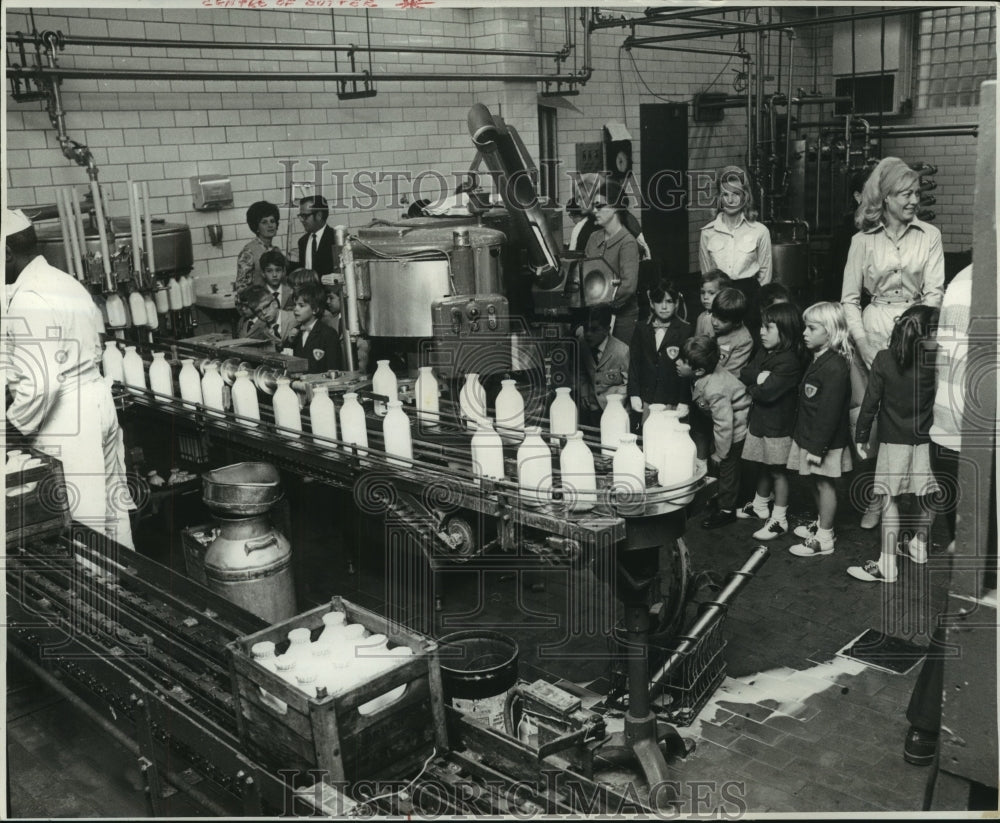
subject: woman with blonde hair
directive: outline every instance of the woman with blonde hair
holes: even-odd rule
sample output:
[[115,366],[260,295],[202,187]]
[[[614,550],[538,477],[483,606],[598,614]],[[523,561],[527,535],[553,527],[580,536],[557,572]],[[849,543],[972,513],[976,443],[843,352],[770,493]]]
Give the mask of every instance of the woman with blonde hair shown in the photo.
[[[881,160],[865,182],[855,219],[859,231],[852,239],[844,272],[841,298],[852,343],[856,353],[852,365],[852,419],[856,417],[868,383],[868,374],[876,354],[887,348],[895,321],[908,307],[919,304],[939,308],[943,296],[944,262],[940,230],[916,217],[920,196],[920,177],[900,158],[888,157]],[[883,499],[874,494],[861,521],[862,528],[875,528],[879,523]],[[862,311],[861,298],[863,292],[871,296],[870,304]]]
[[745,171],[737,166],[726,166],[718,173],[716,212],[715,219],[700,230],[699,261],[702,276],[713,270],[720,270],[730,277],[732,287],[739,289],[747,298],[748,309],[745,324],[757,341],[760,327],[759,289],[772,280],[772,257],[770,232],[764,224],[756,221],[757,213],[749,180]]

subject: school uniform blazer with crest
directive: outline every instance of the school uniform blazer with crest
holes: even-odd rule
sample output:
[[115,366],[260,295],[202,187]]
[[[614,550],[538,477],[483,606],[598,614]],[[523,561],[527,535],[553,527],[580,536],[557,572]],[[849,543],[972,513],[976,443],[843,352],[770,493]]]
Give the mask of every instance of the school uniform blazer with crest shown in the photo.
[[848,423],[848,413],[851,396],[850,377],[850,366],[840,354],[829,349],[809,364],[799,388],[797,415],[792,440],[809,453],[823,458],[829,450],[850,446],[850,437]]
[[674,316],[666,328],[666,332],[659,347],[655,343],[655,329],[651,323],[641,324],[636,327],[630,346],[628,397],[639,396],[645,403],[659,403],[673,405],[690,400],[690,383],[677,374],[676,362],[685,341],[693,335],[691,325]]
[[[330,226],[326,226],[319,240],[317,250],[312,261],[312,270],[316,271],[321,277],[339,270],[339,261],[335,255],[335,232]],[[312,233],[307,233],[299,238],[298,244],[300,265],[305,267],[307,243],[311,242]]]
[[342,360],[340,338],[336,331],[318,319],[310,331],[305,343],[302,342],[302,330],[298,331],[292,341],[293,355],[308,359],[308,373],[320,373],[336,369],[342,369]]
[[598,360],[596,364],[590,350],[584,347],[582,359],[588,378],[587,383],[581,387],[581,397],[584,407],[592,411],[602,410],[607,406],[607,394],[618,393],[624,394],[627,377],[623,381],[623,375],[627,375],[629,368],[629,348],[625,343],[610,335],[606,339]]
[[[794,429],[796,414],[798,389],[804,370],[803,364],[795,353],[788,349],[771,351],[761,348],[740,373],[740,378],[747,387],[752,403],[748,419],[749,433],[757,437],[779,438],[790,437]],[[770,373],[762,383],[758,383],[758,376],[764,372]]]

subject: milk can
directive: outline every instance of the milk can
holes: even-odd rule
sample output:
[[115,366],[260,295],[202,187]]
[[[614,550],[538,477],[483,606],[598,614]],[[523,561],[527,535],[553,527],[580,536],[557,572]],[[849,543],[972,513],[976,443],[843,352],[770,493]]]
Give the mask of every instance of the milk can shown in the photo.
[[290,618],[297,614],[289,542],[270,522],[267,513],[256,516],[236,518],[217,517],[220,532],[207,551],[204,564],[208,587],[228,600],[271,623]]

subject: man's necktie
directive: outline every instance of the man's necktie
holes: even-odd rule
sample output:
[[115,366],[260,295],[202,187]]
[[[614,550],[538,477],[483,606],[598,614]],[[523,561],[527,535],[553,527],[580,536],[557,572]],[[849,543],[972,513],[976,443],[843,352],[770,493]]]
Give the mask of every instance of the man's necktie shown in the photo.
[[316,235],[317,234],[313,234],[311,243],[312,249],[311,253],[312,259],[312,265],[315,269],[316,263],[316,259],[318,251],[318,239]]

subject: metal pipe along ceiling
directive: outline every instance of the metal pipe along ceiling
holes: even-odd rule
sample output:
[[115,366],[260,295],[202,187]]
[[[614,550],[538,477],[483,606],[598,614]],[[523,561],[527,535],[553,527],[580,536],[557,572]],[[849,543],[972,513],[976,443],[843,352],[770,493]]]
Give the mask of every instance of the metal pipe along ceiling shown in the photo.
[[[336,45],[308,43],[228,42],[156,39],[139,40],[127,38],[61,35],[60,45],[100,46],[146,48],[256,50],[268,52],[281,51],[392,53],[453,54],[516,57],[534,57],[564,60],[568,50],[552,51],[506,49],[485,49],[421,46],[380,46]],[[41,34],[28,34],[16,33],[5,36],[9,43],[30,43],[34,45],[43,45]]]
[[[567,84],[584,84],[591,78],[589,36],[584,15],[584,65],[580,71],[569,73],[435,73],[354,71],[350,72],[222,71],[92,68],[63,68],[50,61],[49,67],[8,66],[7,74],[15,78],[54,79],[212,80],[223,81],[255,80],[296,82],[315,81],[421,81],[425,82],[468,81],[522,81]],[[67,45],[156,48],[327,52],[456,54],[507,57],[547,58],[561,64],[575,49],[575,42],[570,38],[560,51],[504,49],[486,49],[414,46],[410,47],[269,43],[251,43],[169,40],[165,39],[133,40],[126,38],[69,36],[54,32],[17,33],[6,35],[7,43],[44,46],[48,54]]]
[[248,71],[236,72],[214,71],[78,68],[8,68],[7,76],[33,78],[171,80],[210,80],[319,81],[410,81],[443,82],[455,80],[478,81],[534,81],[538,82],[585,83],[593,72],[589,68],[577,74],[477,73],[453,73],[443,74],[404,72],[371,73],[367,72],[270,72]]
[[[793,29],[832,25],[853,20],[858,20],[908,14],[925,10],[920,7],[902,7],[900,8],[884,8],[880,10],[802,20],[793,20],[762,24],[732,26],[728,30],[724,27],[707,26],[704,31],[694,31],[668,35],[637,38],[633,36],[626,38],[624,45],[628,47],[642,47],[648,44],[740,34],[781,29]],[[631,25],[640,24],[644,21],[631,20]]]

